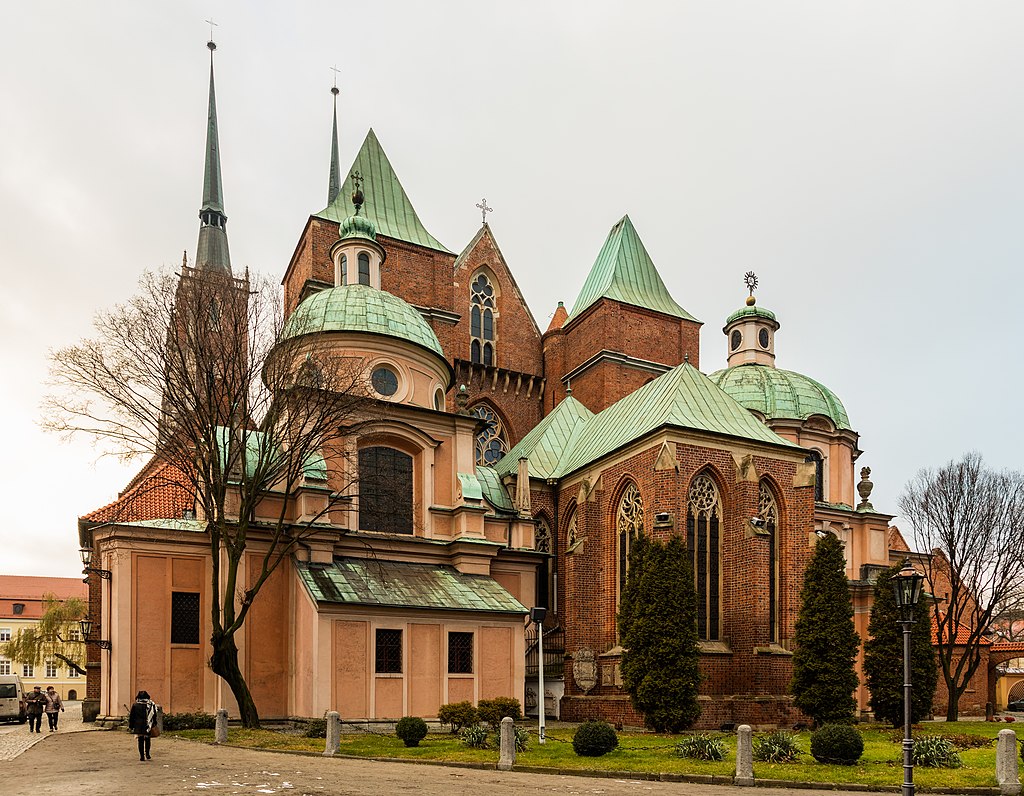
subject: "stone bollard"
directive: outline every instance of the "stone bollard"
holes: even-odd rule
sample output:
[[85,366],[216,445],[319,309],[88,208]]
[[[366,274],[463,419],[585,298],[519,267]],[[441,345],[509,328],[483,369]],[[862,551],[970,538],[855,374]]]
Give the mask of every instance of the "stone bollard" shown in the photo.
[[218,744],[226,743],[228,739],[228,711],[223,708],[217,709],[215,729],[215,742]]
[[1018,796],[1021,792],[1021,786],[1019,778],[1017,753],[1018,753],[1016,733],[1012,730],[1004,729],[999,732],[998,736],[996,756],[996,775],[1002,796]]
[[752,728],[745,724],[739,726],[737,730],[737,746],[736,769],[734,779],[734,786],[754,786],[752,751]]
[[336,711],[327,712],[325,750],[322,756],[332,756],[336,753],[340,746],[340,714]]
[[515,734],[514,730],[515,728],[513,719],[509,717],[502,718],[500,729],[500,749],[499,760],[497,766],[499,770],[506,771],[511,770],[514,766],[516,755]]

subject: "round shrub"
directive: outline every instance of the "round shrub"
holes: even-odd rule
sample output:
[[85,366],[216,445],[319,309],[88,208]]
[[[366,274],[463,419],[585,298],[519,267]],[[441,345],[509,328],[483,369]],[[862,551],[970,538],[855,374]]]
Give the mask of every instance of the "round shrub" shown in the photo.
[[419,742],[427,735],[427,725],[423,718],[408,716],[399,720],[396,724],[395,733],[403,742],[406,747],[413,747],[418,746]]
[[863,753],[864,747],[863,739],[860,733],[852,726],[843,724],[832,724],[824,726],[812,734],[810,748],[811,754],[817,762],[822,763],[844,765],[853,765],[859,760]]
[[303,737],[312,738],[326,738],[327,724],[327,720],[325,719],[311,719],[305,722],[303,732]]
[[579,726],[574,734],[572,743],[575,753],[580,756],[596,757],[601,756],[615,749],[618,745],[618,738],[614,729],[607,722],[592,720],[584,723]]
[[501,720],[506,717],[510,717],[515,721],[522,720],[522,711],[519,699],[507,697],[498,697],[493,699],[478,701],[478,708],[479,719],[488,723],[493,731],[497,731],[500,727]]
[[478,723],[480,719],[478,710],[468,701],[449,703],[441,706],[438,711],[438,718],[441,723],[449,725],[451,733],[456,734],[462,729]]

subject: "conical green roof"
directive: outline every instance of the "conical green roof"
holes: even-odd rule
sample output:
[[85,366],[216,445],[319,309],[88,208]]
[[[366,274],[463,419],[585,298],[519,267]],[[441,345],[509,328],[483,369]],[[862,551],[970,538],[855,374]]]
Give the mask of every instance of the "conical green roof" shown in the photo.
[[552,477],[557,470],[561,460],[571,454],[574,445],[586,425],[595,415],[571,395],[565,399],[492,467],[501,477],[517,471],[519,458],[528,458],[530,476],[545,479]]
[[227,217],[224,211],[224,205],[215,92],[213,56],[216,45],[211,41],[207,45],[211,52],[210,77],[208,109],[208,120],[204,169],[203,199],[200,214],[201,223],[194,266],[201,270],[231,272],[230,258],[226,228]]
[[672,298],[627,214],[613,226],[582,288],[567,322],[572,320],[603,297],[692,321],[699,322]]
[[374,222],[378,234],[446,253],[452,253],[427,231],[422,224],[380,144],[374,132],[370,129],[351,168],[348,173],[335,200],[326,208],[315,214],[319,218],[338,223],[351,214],[351,195],[355,187],[352,175],[356,171],[362,176],[365,202],[360,212]]
[[584,426],[570,454],[562,459],[552,477],[562,477],[664,426],[672,426],[792,448],[797,446],[774,433],[690,364],[684,363],[650,382],[596,415]]

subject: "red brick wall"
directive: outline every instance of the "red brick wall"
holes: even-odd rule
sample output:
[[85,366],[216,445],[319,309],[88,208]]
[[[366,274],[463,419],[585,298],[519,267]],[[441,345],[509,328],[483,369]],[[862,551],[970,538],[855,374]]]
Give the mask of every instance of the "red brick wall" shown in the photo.
[[[981,661],[976,671],[969,681],[966,689],[959,699],[959,718],[972,717],[982,717],[986,715],[986,703],[994,698],[994,693],[990,695],[989,670],[989,649],[985,646],[981,651]],[[949,692],[942,674],[941,664],[936,655],[936,662],[939,669],[938,679],[932,706],[932,712],[938,718],[944,718],[949,704]]]
[[[95,639],[102,639],[107,638],[107,632],[102,623],[101,596],[101,578],[95,573],[88,573],[88,604],[89,618],[94,622],[90,636]],[[99,646],[95,644],[86,644],[86,698],[99,700],[101,695],[101,651]]]

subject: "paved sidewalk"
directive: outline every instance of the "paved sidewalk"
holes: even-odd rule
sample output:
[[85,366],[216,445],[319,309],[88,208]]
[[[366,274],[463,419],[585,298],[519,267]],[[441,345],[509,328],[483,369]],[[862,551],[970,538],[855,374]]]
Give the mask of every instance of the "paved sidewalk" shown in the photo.
[[846,791],[749,788],[524,773],[293,755],[215,746],[166,737],[153,740],[153,761],[139,763],[134,738],[124,731],[42,735],[44,741],[25,751],[19,759],[0,763],[0,792],[7,796],[94,796],[98,794],[228,794],[298,796],[337,796],[411,794],[418,796],[535,796],[761,796],[855,796]]
[[47,718],[43,716],[41,733],[32,733],[28,731],[28,724],[0,724],[0,761],[13,760],[24,752],[50,735],[88,731],[97,729],[94,725],[82,723],[81,702],[65,702],[65,711],[60,716],[57,733],[50,733],[47,729]]

